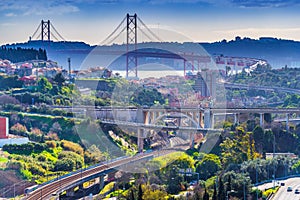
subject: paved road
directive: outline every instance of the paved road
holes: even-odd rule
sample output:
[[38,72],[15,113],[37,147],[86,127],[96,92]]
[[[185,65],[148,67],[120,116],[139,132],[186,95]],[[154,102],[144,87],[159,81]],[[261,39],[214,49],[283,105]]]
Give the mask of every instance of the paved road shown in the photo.
[[[300,191],[300,178],[298,177],[296,178],[291,178],[287,180],[283,181],[280,181],[285,183],[285,186],[281,186],[277,193],[275,195],[273,199],[271,200],[299,200],[300,198],[300,194],[295,194],[295,190],[297,187]],[[291,186],[293,190],[291,192],[287,192],[287,187],[290,186]]]

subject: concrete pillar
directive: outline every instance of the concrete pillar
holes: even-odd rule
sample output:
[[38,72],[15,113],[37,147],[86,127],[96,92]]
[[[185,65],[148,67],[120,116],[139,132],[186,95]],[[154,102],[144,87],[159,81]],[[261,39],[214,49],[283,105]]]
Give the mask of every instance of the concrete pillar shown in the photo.
[[142,108],[138,108],[137,110],[136,117],[137,115],[136,119],[136,123],[143,123],[144,125],[145,121],[145,118],[144,113]]
[[212,125],[209,127],[214,128],[214,115],[211,111],[210,115],[211,114],[210,118],[211,118],[210,124]]
[[151,118],[151,112],[147,111],[143,111],[144,120],[144,124],[150,124]]
[[289,129],[289,113],[286,113],[286,130],[288,133]]
[[211,120],[211,113],[209,109],[205,109],[204,114],[204,128],[211,128],[212,127],[211,124],[212,126],[211,122],[212,118]]
[[156,120],[157,116],[157,112],[155,111],[153,111],[153,118],[152,121],[153,119],[152,123],[153,122]]
[[201,125],[204,123],[203,120],[203,114],[200,110],[199,113],[199,121],[200,127],[204,127]]
[[137,134],[138,139],[137,142],[138,148],[138,152],[142,152],[143,150],[144,141],[143,134],[143,129],[138,128],[137,131],[138,131]]
[[194,141],[195,133],[190,133],[190,139],[189,137],[190,141],[190,147],[191,149],[194,148]]
[[264,114],[262,113],[260,113],[260,126],[263,127],[264,125]]
[[239,124],[239,117],[238,113],[234,113],[234,124]]
[[100,190],[103,189],[104,185],[104,175],[100,175],[99,178],[99,188]]
[[74,188],[74,187],[67,190],[66,191],[66,196],[70,197],[74,197],[75,193],[74,192]]

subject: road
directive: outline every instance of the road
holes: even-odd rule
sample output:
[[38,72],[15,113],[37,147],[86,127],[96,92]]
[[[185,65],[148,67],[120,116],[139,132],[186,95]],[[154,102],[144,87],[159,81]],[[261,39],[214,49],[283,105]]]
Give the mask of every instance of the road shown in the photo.
[[[285,183],[285,186],[281,186],[277,193],[275,195],[273,199],[271,200],[299,200],[300,198],[300,194],[295,194],[295,190],[297,187],[300,191],[300,177],[295,177],[297,178],[291,178],[284,181],[280,181]],[[287,187],[288,187],[291,186],[293,190],[291,192],[287,192]]]

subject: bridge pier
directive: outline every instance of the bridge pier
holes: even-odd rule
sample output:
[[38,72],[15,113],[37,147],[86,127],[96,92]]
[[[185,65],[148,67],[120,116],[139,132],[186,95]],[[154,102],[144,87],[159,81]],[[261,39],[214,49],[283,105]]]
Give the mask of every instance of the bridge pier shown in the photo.
[[286,113],[286,130],[288,133],[289,129],[289,113]]
[[195,137],[196,133],[190,133],[190,139],[189,137],[190,141],[190,148],[193,149],[194,147]]
[[71,188],[66,190],[66,196],[69,197],[74,197],[75,196],[74,187]]
[[99,178],[99,188],[100,190],[103,189],[104,185],[104,176],[106,175],[100,175]]
[[238,124],[237,125],[239,124],[239,114],[238,113],[234,113],[234,124]]
[[263,129],[264,123],[264,113],[260,113],[260,125]]
[[212,112],[208,109],[205,109],[204,114],[204,128],[213,128],[214,120],[214,118],[213,120],[214,116]]
[[143,132],[144,130],[140,128],[138,128],[137,136],[138,138],[137,142],[138,148],[138,152],[142,152],[143,150],[144,145],[144,141]]

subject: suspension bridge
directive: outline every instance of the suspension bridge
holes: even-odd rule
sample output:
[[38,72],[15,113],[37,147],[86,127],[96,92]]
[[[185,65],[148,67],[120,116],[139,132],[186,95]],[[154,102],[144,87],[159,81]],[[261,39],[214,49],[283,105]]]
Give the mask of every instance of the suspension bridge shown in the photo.
[[[125,42],[124,42],[126,49],[122,50],[117,50],[97,49],[92,52],[101,55],[120,55],[125,57],[124,70],[126,70],[126,78],[130,77],[138,77],[138,67],[140,58],[154,58],[178,60],[182,61],[183,65],[184,75],[189,71],[199,71],[202,64],[207,67],[207,64],[212,62],[211,58],[206,52],[205,54],[197,52],[179,52],[162,48],[156,47],[152,49],[148,48],[143,48],[139,46],[141,43],[146,41],[150,42],[154,42],[162,44],[163,40],[159,37],[135,14],[133,15],[127,14],[116,27],[100,44],[102,46],[107,46],[113,44],[125,36]],[[30,41],[37,40],[45,42],[51,42],[53,37],[57,41],[67,41],[57,30],[49,20],[45,21],[43,19],[37,28],[30,38]],[[90,49],[68,49],[75,53],[87,54],[90,53]]]

